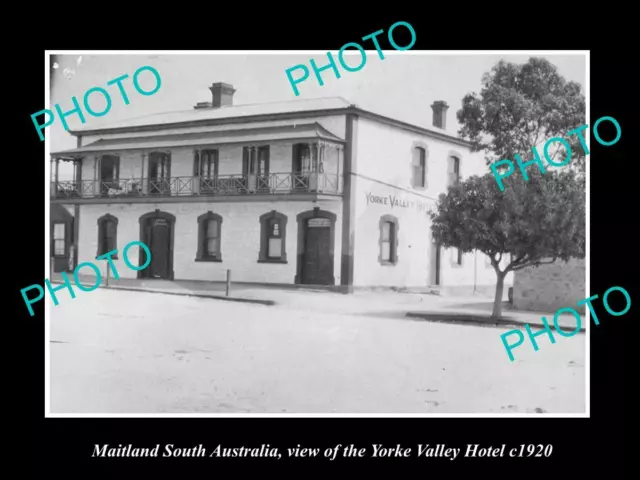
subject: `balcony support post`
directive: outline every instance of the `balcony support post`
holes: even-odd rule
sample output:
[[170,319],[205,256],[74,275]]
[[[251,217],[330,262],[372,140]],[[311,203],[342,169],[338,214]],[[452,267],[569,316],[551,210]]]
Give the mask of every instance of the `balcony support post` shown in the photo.
[[82,174],[83,160],[83,156],[78,158],[74,159],[75,178],[76,184],[76,189],[78,197],[82,196],[83,191],[82,182]]
[[342,147],[343,146],[340,145],[336,146],[337,152],[337,172],[336,183],[337,181],[336,189],[337,189],[336,193],[340,193],[340,169],[342,153]]
[[192,193],[196,194],[200,194],[201,181],[202,163],[201,149],[197,148],[194,151],[194,164],[195,162],[194,171],[194,177],[195,177],[192,181]]
[[141,152],[141,174],[139,190],[140,195],[143,195],[145,191],[145,186],[144,177],[146,158],[146,152],[142,151],[144,152]]
[[55,160],[53,156],[51,156],[50,159],[50,186],[51,190],[50,192],[50,196],[54,198],[57,198],[58,185],[55,181],[54,172],[54,164]]
[[94,177],[93,196],[101,194],[101,184],[100,186],[101,178],[100,172],[101,164],[101,156],[97,154],[94,158]]
[[318,188],[319,156],[319,146],[318,142],[313,142],[310,147],[311,165],[310,185],[309,186],[310,191],[318,192]]

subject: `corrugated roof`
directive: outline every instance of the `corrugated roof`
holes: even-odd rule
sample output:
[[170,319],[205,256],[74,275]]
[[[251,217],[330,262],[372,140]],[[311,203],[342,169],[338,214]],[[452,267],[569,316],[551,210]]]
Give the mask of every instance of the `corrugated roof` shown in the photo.
[[[210,121],[222,124],[228,119],[230,123],[228,127],[220,125],[207,125],[207,131],[228,128],[235,128],[239,125],[233,125],[232,119],[250,118],[273,115],[293,115],[311,112],[330,112],[334,109],[337,113],[352,113],[365,116],[377,121],[395,126],[467,147],[471,146],[470,142],[448,132],[438,129],[409,123],[360,108],[341,97],[322,98],[231,106],[212,109],[195,109],[155,114],[129,119],[125,121],[70,130],[69,133],[76,135],[100,135],[115,131],[129,131],[139,128],[143,130],[150,131],[182,125],[191,128],[199,128],[198,123]],[[280,122],[270,118],[269,122]]]
[[318,123],[299,124],[291,122],[283,126],[256,128],[240,128],[233,130],[224,130],[213,132],[208,132],[151,136],[115,139],[101,139],[82,147],[51,153],[51,155],[68,155],[84,153],[117,150],[155,148],[162,148],[188,146],[213,145],[283,140],[321,139],[344,143],[344,140],[330,132]]
[[126,128],[189,122],[260,115],[284,113],[292,113],[317,110],[327,110],[347,108],[351,105],[348,101],[341,97],[328,97],[324,98],[299,100],[279,102],[226,106],[214,109],[204,108],[162,113],[143,116],[100,126],[82,127],[73,129],[73,132],[82,133],[86,131],[96,131],[105,129]]
[[61,204],[50,203],[50,222],[59,221],[73,221],[73,215],[65,208]]

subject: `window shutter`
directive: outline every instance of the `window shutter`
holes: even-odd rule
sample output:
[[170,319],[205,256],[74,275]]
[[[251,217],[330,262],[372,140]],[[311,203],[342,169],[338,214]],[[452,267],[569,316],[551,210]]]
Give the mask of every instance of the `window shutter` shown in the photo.
[[427,180],[428,174],[428,167],[426,155],[426,150],[422,150],[422,154],[423,172],[423,187],[427,188],[428,184]]
[[201,259],[203,255],[203,247],[205,235],[204,234],[204,224],[205,223],[200,220],[198,220],[198,237],[196,253],[196,259]]
[[194,150],[193,165],[193,176],[198,176],[199,172],[198,165],[198,152]]
[[390,249],[389,256],[389,260],[393,262],[397,261],[396,260],[396,233],[395,224],[390,222],[389,223],[389,236],[390,234],[389,243]]
[[249,151],[248,147],[244,147],[243,150],[243,175],[247,175],[249,171]]

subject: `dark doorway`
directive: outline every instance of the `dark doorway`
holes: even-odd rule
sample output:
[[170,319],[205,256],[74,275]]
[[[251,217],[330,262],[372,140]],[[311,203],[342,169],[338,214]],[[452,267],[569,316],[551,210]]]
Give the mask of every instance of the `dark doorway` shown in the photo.
[[322,211],[317,208],[312,211],[302,213],[297,216],[299,224],[298,247],[298,259],[296,283],[310,285],[334,285],[334,255],[335,213]]
[[109,194],[109,190],[119,190],[119,167],[120,161],[119,157],[111,155],[103,155],[100,160],[100,184],[101,194],[105,195]]
[[330,242],[330,220],[323,218],[314,218],[307,220],[306,235],[305,233],[306,241],[304,255],[304,261],[302,275],[302,283],[307,284],[322,285],[327,284],[331,275],[332,265],[333,261],[329,254]]
[[171,192],[170,176],[171,164],[171,159],[169,153],[154,152],[149,155],[149,178],[148,193],[157,195],[170,194]]
[[[169,214],[158,211],[142,216],[140,220],[141,226],[141,241],[147,245],[151,253],[151,261],[147,268],[140,272],[140,276],[143,278],[173,279],[173,246],[175,217]],[[143,249],[140,249],[140,265],[145,264],[147,260]]]

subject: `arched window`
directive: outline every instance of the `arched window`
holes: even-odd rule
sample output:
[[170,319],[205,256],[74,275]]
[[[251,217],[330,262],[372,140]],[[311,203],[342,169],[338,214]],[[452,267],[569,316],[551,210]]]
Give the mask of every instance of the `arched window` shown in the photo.
[[221,251],[221,231],[222,217],[210,211],[199,216],[197,220],[198,224],[198,246],[195,261],[211,261],[222,262]]
[[[114,250],[117,250],[117,231],[118,219],[110,214],[106,214],[98,219],[98,247],[97,256],[99,256]],[[117,259],[118,257],[117,253],[111,257]]]
[[259,221],[261,226],[261,242],[258,263],[286,263],[286,233],[287,217],[284,215],[274,210],[261,216]]
[[379,226],[380,228],[380,237],[379,242],[380,250],[379,261],[381,265],[396,265],[398,260],[397,248],[398,246],[398,231],[399,227],[398,220],[396,217],[389,215],[385,215],[380,218]]
[[427,175],[426,152],[425,148],[421,147],[414,147],[413,151],[412,164],[412,186],[415,188],[427,188]]
[[460,173],[460,159],[455,156],[449,156],[448,163],[448,186],[452,186],[458,184],[460,181],[461,174]]

